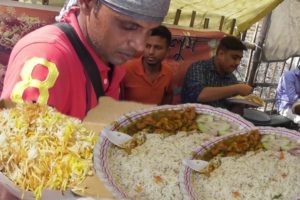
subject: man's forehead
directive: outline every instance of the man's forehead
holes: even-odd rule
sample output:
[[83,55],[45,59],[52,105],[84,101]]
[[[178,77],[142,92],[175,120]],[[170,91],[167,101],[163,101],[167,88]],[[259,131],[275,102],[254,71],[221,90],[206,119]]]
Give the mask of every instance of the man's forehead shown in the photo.
[[227,50],[228,53],[232,56],[244,57],[243,56],[243,50]]

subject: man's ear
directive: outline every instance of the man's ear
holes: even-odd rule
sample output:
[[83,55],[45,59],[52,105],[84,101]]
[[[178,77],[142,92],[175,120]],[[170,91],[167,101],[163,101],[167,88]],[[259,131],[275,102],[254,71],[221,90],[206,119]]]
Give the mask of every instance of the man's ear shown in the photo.
[[220,49],[217,54],[219,56],[223,56],[225,54],[225,50],[221,49]]
[[171,46],[167,47],[166,54],[166,58],[169,54],[170,56],[171,51],[171,47],[169,47]]

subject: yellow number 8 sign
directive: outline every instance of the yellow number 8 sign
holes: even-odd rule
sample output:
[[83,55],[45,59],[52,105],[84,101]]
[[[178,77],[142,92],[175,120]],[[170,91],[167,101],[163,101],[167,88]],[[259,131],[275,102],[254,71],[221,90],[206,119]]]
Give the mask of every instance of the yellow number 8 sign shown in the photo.
[[[11,97],[12,101],[17,102],[15,103],[20,103],[24,102],[22,97],[25,90],[30,87],[37,88],[39,91],[39,96],[37,100],[37,103],[43,104],[47,104],[47,103],[49,96],[49,92],[48,90],[54,85],[57,78],[59,74],[59,72],[57,69],[56,64],[49,61],[43,58],[34,57],[27,61],[26,61],[24,65],[20,75],[22,80],[16,84],[12,92]],[[33,78],[32,73],[34,69],[37,65],[41,65],[47,68],[48,70],[48,74],[45,80],[41,81]]]

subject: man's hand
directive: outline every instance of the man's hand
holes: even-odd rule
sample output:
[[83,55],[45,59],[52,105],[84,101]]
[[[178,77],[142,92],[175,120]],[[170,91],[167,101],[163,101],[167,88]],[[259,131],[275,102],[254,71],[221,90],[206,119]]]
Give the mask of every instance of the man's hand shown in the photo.
[[247,84],[237,84],[235,85],[237,93],[236,95],[246,96],[252,93],[253,89],[254,88]]
[[292,106],[292,110],[294,114],[299,115],[300,115],[300,99],[298,99]]
[[235,84],[231,85],[218,87],[205,87],[200,93],[198,97],[198,101],[201,102],[207,102],[216,101],[221,99],[225,99],[229,97],[235,96],[237,95],[246,96],[252,93],[253,88],[250,85],[246,84]]

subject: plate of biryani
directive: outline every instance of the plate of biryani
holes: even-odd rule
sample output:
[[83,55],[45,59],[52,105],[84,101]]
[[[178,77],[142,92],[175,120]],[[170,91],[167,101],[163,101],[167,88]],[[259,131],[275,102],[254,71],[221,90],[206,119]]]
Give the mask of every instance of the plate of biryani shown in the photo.
[[182,104],[173,106],[169,105],[150,108],[128,113],[124,115],[108,126],[104,129],[124,133],[132,136],[132,140],[126,145],[119,147],[114,145],[102,132],[94,149],[94,167],[99,178],[103,181],[105,185],[113,194],[116,199],[137,199],[141,200],[158,199],[183,199],[179,186],[179,173],[182,159],[188,156],[198,146],[216,137],[228,134],[234,131],[251,130],[254,126],[249,122],[237,115],[226,110],[200,104]]
[[253,95],[251,95],[245,96],[238,95],[230,98],[227,98],[227,101],[231,103],[245,104],[248,105],[256,107],[259,107],[264,106],[265,103],[263,99],[262,100],[259,96]]
[[212,140],[204,144],[195,150],[192,156],[187,158],[193,161],[205,161],[209,163],[206,166],[198,170],[193,170],[191,166],[187,164],[183,164],[180,172],[180,188],[186,200],[228,200],[245,199],[266,200],[264,199],[296,200],[300,199],[300,136],[299,132],[294,131],[283,128],[263,127],[259,127],[250,131],[232,133]]
[[0,182],[17,197],[20,199],[40,199],[45,191],[50,191],[53,193],[61,194],[67,190],[80,189],[78,186],[86,177],[94,173],[92,158],[94,145],[97,140],[96,134],[86,129],[82,124],[80,120],[61,114],[52,107],[29,103],[19,104],[12,108],[5,108],[0,111]]

